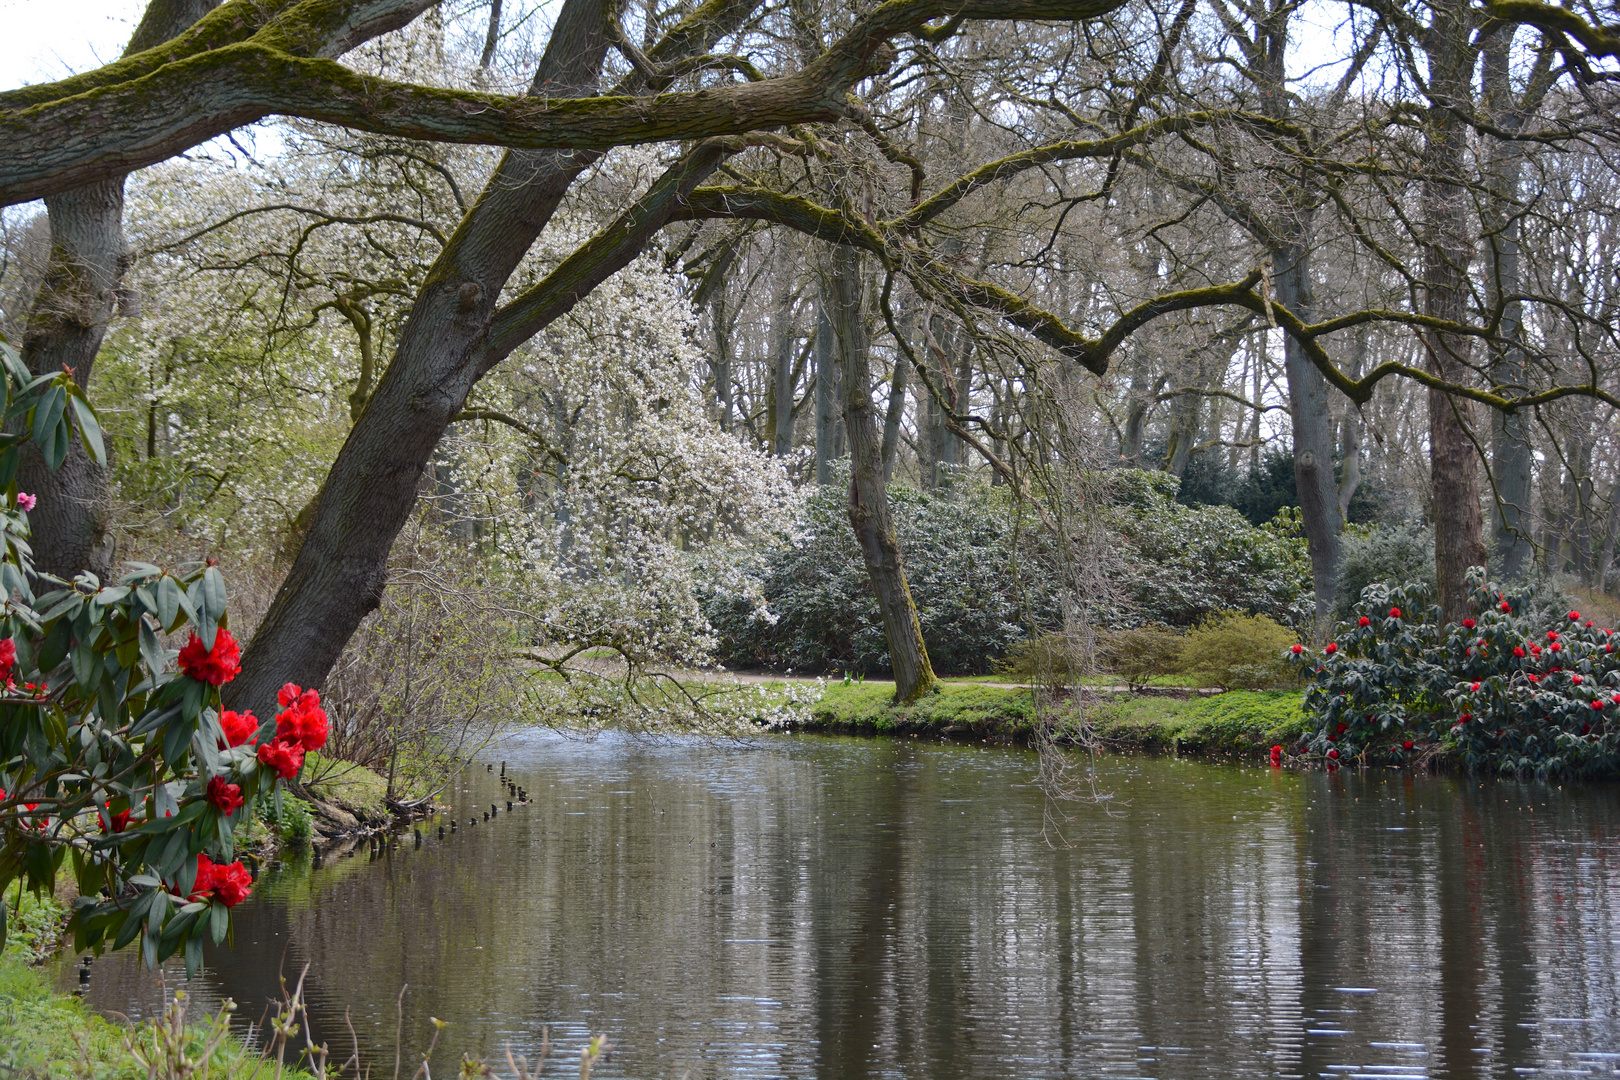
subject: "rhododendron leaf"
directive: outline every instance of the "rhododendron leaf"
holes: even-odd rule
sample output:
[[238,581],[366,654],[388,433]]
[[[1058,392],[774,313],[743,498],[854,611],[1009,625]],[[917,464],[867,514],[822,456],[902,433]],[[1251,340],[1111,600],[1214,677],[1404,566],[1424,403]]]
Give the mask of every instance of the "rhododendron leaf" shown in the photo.
[[143,960],[148,970],[156,969],[159,962],[157,937],[149,933],[142,938],[142,954]]
[[84,597],[73,591],[67,591],[53,604],[42,613],[41,617],[45,622],[64,615],[70,620],[77,615],[84,603]]
[[209,918],[212,940],[216,946],[222,943],[229,927],[229,911],[223,904],[212,904]]
[[110,607],[123,601],[131,592],[130,588],[126,586],[109,586],[99,590],[92,600],[95,605],[103,608]]
[[167,632],[171,632],[177,627],[176,618],[180,610],[182,590],[178,582],[171,576],[166,574],[158,581],[156,589],[157,614],[163,629]]
[[[199,932],[193,932],[186,942],[185,949],[185,966],[188,979],[195,977],[201,966],[203,940]],[[199,923],[198,930],[202,928]]]
[[51,386],[35,406],[32,433],[33,441],[43,449],[52,440],[59,425],[66,405],[66,392],[59,386]]
[[93,409],[81,392],[74,392],[69,399],[80,431],[81,439],[91,460],[98,465],[105,464],[106,454],[101,427]]
[[[216,567],[207,567],[200,582],[198,610],[204,627],[216,625],[225,617],[227,609],[227,593],[224,580]],[[211,648],[211,643],[205,643]]]
[[192,689],[203,690],[202,685],[193,682],[188,685],[186,693],[187,702],[182,703],[182,716],[170,722],[163,736],[163,760],[173,769],[178,770],[179,766],[183,765],[190,741],[195,732],[195,721],[196,711],[186,707],[192,696]]
[[58,470],[64,462],[71,444],[71,429],[59,416],[57,425],[51,430],[46,441],[40,445],[41,454],[48,468],[54,471]]
[[128,945],[139,933],[144,921],[145,911],[153,896],[157,895],[155,886],[154,891],[143,893],[134,903],[126,915],[114,940],[113,950],[121,949]]
[[137,561],[126,563],[124,574],[118,579],[121,584],[132,585],[144,584],[149,579],[157,577],[161,574],[161,569],[153,564]]
[[152,708],[142,716],[131,729],[131,737],[139,737],[145,735],[182,716],[182,705],[178,702],[172,702],[159,707]]
[[7,342],[0,341],[0,363],[15,384],[25,384],[31,379],[32,374],[22,360],[17,350]]
[[83,690],[92,690],[101,670],[100,657],[90,642],[81,641],[79,645],[71,649],[69,655],[75,679]]
[[41,644],[38,657],[40,671],[50,671],[58,667],[66,657],[71,640],[71,623],[65,619],[57,622],[46,635]]
[[138,621],[138,641],[141,655],[149,671],[155,674],[164,670],[166,663],[166,653],[149,623],[143,618]]

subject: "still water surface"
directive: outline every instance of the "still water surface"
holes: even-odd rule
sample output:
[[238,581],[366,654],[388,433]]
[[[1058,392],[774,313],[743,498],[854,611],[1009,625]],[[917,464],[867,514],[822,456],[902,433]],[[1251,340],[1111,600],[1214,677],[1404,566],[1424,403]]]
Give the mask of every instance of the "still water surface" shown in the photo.
[[[494,753],[536,801],[508,814],[494,775],[475,767],[448,793],[460,831],[422,846],[267,872],[238,914],[235,948],[215,950],[190,992],[204,1005],[231,996],[253,1018],[274,993],[278,964],[294,975],[307,961],[316,1032],[346,1056],[345,1008],[380,1075],[392,1074],[396,995],[406,985],[406,1054],[425,1045],[431,1015],[450,1022],[434,1056],[435,1074],[448,1076],[463,1052],[503,1059],[506,1045],[533,1057],[544,1026],[571,1051],[553,1069],[577,1076],[577,1049],[588,1033],[607,1032],[615,1052],[595,1077],[1043,1078],[1048,1077],[1495,1077],[1620,1074],[1620,788],[1564,788],[1405,776],[1298,773],[1159,758],[1103,758],[1098,771],[1108,806],[1068,804],[1060,839],[1034,778],[1034,756],[1016,749],[797,736],[764,738],[748,749],[698,742],[573,741],[535,733],[510,740]],[[149,1016],[159,998],[158,979],[121,955],[96,963],[89,998],[96,1007]],[[466,820],[499,799],[500,816],[470,829]]]

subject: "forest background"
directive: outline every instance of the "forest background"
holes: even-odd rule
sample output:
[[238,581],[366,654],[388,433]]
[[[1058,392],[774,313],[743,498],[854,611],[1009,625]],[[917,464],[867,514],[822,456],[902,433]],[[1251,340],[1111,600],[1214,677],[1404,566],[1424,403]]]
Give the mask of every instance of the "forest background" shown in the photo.
[[[42,566],[66,577],[129,557],[224,559],[241,629],[257,628],[231,701],[259,703],[287,680],[337,691],[336,732],[375,765],[398,747],[385,719],[432,700],[449,728],[525,692],[534,711],[631,710],[646,717],[685,712],[687,690],[651,673],[714,663],[894,674],[902,701],[928,691],[934,668],[978,673],[1026,638],[1058,629],[1093,650],[1096,630],[1192,626],[1227,610],[1266,615],[1318,641],[1371,583],[1430,580],[1447,618],[1466,609],[1468,566],[1610,592],[1616,581],[1614,31],[1604,11],[1522,4],[1039,4],[434,6],[379,2],[328,7],[154,4],[121,64],[0,95],[12,142],[0,277],[4,332],[38,372],[69,366],[100,408],[112,452],[107,470],[72,454],[62,473],[24,472]],[[622,687],[575,679],[503,687],[499,670],[516,653],[545,666],[605,649],[627,662]]]

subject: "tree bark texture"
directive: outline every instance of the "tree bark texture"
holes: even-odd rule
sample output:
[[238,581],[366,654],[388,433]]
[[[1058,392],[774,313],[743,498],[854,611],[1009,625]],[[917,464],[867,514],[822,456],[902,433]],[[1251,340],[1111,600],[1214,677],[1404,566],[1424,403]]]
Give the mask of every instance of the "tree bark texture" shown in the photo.
[[[1462,0],[1448,0],[1435,6],[1425,45],[1431,75],[1424,155],[1425,178],[1421,196],[1424,227],[1424,313],[1459,324],[1466,318],[1466,273],[1472,246],[1467,218],[1472,203],[1458,180],[1465,175],[1467,131],[1463,119],[1471,103],[1471,77],[1475,53],[1469,44],[1468,5]],[[1431,475],[1439,600],[1444,620],[1458,622],[1471,614],[1466,571],[1486,563],[1476,448],[1470,434],[1473,418],[1473,402],[1431,387],[1428,393]],[[1430,371],[1452,383],[1466,381],[1471,340],[1464,336],[1430,331],[1423,336]]]
[[838,431],[842,423],[841,372],[837,354],[837,342],[829,309],[833,300],[824,287],[817,301],[814,352],[816,367],[815,435],[815,472],[818,485],[832,483],[832,464],[841,454],[838,448]]
[[[1318,638],[1328,633],[1337,593],[1342,524],[1339,496],[1333,461],[1335,426],[1331,409],[1331,387],[1292,335],[1285,335],[1285,370],[1287,376],[1297,494],[1311,562],[1316,606],[1316,630]],[[1313,308],[1306,249],[1289,248],[1272,252],[1278,300],[1308,322]]]
[[[131,261],[122,229],[125,176],[117,175],[58,193],[45,201],[52,240],[45,276],[28,318],[22,349],[25,362],[36,375],[68,368],[79,386],[88,390],[97,353],[119,305],[120,286]],[[29,520],[36,569],[67,579],[87,570],[105,582],[112,573],[115,550],[111,531],[111,502],[109,469],[90,460],[76,439],[58,471],[49,470],[33,447],[26,447],[18,477],[19,489],[35,494],[39,501]],[[173,38],[208,13],[218,0],[152,0],[124,53],[132,56]]]
[[[1503,306],[1498,342],[1494,344],[1490,378],[1499,387],[1523,388],[1525,380],[1525,357],[1522,341],[1523,302],[1513,298],[1520,290],[1520,219],[1516,207],[1525,151],[1516,143],[1496,141],[1489,159],[1492,237],[1487,262],[1491,300]],[[1494,492],[1493,537],[1499,574],[1510,580],[1524,576],[1533,553],[1528,514],[1531,505],[1533,457],[1526,415],[1518,411],[1492,413],[1491,470]],[[1513,99],[1510,74],[1512,33],[1503,28],[1489,42],[1484,56],[1482,87],[1486,106],[1498,127],[1514,132],[1522,126],[1525,114]]]
[[833,252],[830,288],[834,302],[832,317],[843,392],[843,408],[851,455],[848,516],[871,581],[883,620],[896,686],[895,703],[913,703],[933,688],[935,681],[895,536],[887,496],[877,416],[871,393],[870,350],[862,316],[862,294],[858,255],[842,246]]

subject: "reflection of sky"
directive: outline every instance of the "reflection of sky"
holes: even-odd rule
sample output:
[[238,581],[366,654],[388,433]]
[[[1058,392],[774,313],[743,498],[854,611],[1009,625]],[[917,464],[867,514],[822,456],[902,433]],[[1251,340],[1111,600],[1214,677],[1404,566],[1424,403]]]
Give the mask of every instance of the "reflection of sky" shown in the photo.
[[[1615,907],[1620,810],[1608,788],[1544,788],[1375,773],[1334,777],[1156,759],[1103,759],[1100,780],[1114,807],[1069,806],[1065,845],[1051,843],[1025,751],[884,741],[770,738],[751,750],[676,742],[650,747],[523,737],[498,751],[539,801],[487,824],[466,821],[500,796],[493,776],[475,768],[452,791],[461,833],[370,861],[365,854],[267,878],[239,916],[235,949],[210,951],[200,1000],[229,994],[256,1017],[283,956],[292,975],[308,960],[316,1029],[347,1046],[344,1009],[379,1059],[391,1056],[396,994],[409,983],[407,1032],[423,1029],[428,1015],[451,1021],[435,1064],[513,1047],[533,1056],[542,1024],[574,1047],[590,1032],[607,1031],[621,1050],[599,1076],[825,1077],[1030,1078],[1499,1077],[1606,1074],[1620,1048],[1620,922]],[[143,977],[123,955],[96,965],[91,1003],[140,1015]]]

